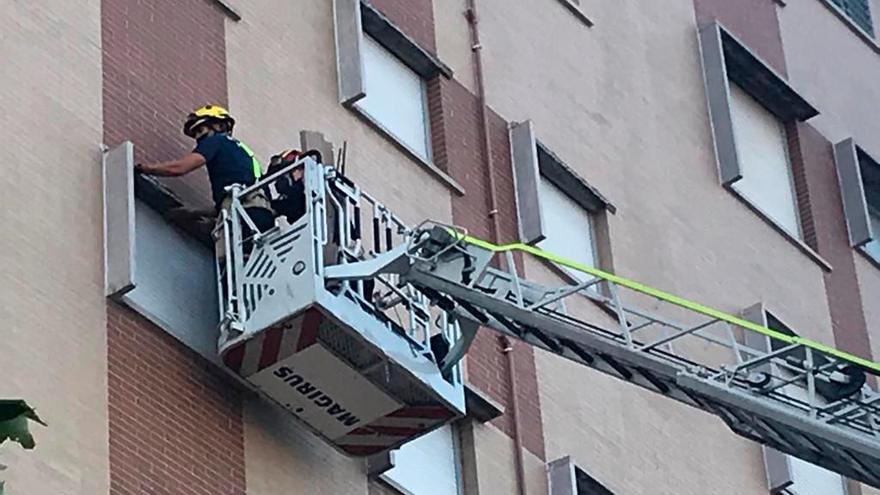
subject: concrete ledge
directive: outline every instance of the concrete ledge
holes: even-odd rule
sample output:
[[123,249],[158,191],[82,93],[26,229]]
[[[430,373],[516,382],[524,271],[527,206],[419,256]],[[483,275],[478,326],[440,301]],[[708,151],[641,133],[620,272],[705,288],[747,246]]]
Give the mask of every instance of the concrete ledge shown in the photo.
[[571,0],[558,0],[564,6],[578,19],[582,22],[588,27],[594,27],[594,22],[584,13],[582,9],[578,4]]
[[796,236],[783,227],[769,215],[735,188],[735,183],[724,187],[733,195],[757,215],[761,219],[780,234],[800,251],[820,267],[823,271],[828,272],[833,271],[833,266],[812,248],[801,239]]
[[218,7],[225,15],[231,19],[236,22],[241,21],[242,17],[235,9],[231,7],[227,1],[221,0],[210,0],[212,4]]

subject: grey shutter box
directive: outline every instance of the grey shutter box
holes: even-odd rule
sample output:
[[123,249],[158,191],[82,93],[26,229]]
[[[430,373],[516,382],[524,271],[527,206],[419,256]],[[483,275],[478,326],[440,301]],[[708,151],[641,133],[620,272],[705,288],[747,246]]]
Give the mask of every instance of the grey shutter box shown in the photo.
[[540,173],[536,141],[531,121],[511,124],[510,137],[513,174],[517,207],[519,234],[521,242],[532,244],[542,241],[545,237],[539,194],[539,187]]
[[340,104],[351,105],[366,96],[362,58],[363,35],[361,7],[360,0],[333,0],[333,6],[335,41],[338,85]]
[[838,143],[834,147],[834,153],[838,177],[851,246],[856,247],[869,243],[878,233],[872,233],[861,172],[858,152],[853,139],[849,138]]
[[722,37],[720,27],[716,22],[704,27],[700,30],[699,35],[705,86],[718,168],[721,183],[727,187],[743,177],[739,166],[731,112],[729,83],[725,61]]
[[549,495],[578,495],[575,467],[570,457],[567,456],[560,459],[550,462],[548,466]]
[[[747,346],[759,351],[766,352],[770,352],[770,344],[769,337],[760,333],[748,330],[744,330],[744,342]],[[767,323],[765,309],[763,303],[757,303],[741,311],[741,315],[744,320],[766,327]]]
[[765,470],[767,478],[768,488],[771,494],[781,494],[785,488],[792,486],[794,482],[790,459],[788,455],[767,446],[762,446],[765,466]]
[[104,256],[105,295],[109,297],[118,297],[134,288],[135,282],[135,213],[134,180],[134,148],[132,142],[126,141],[115,148],[104,153],[103,158]]

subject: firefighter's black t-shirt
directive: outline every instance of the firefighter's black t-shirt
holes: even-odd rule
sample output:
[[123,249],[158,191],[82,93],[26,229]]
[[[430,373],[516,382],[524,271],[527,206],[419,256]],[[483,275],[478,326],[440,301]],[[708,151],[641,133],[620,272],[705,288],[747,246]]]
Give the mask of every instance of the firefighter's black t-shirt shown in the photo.
[[253,168],[253,161],[246,151],[240,147],[234,139],[225,134],[218,133],[200,139],[193,151],[204,156],[212,190],[212,194],[215,205],[219,208],[226,194],[224,188],[232,184],[238,183],[247,186],[256,183]]

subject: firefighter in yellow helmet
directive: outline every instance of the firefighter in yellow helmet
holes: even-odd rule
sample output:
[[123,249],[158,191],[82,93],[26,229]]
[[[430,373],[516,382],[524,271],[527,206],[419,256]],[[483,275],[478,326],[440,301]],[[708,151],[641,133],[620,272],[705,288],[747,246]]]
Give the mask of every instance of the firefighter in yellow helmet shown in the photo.
[[[224,188],[233,184],[239,184],[246,187],[254,184],[262,175],[261,167],[253,152],[243,143],[232,137],[235,120],[225,108],[215,105],[207,105],[194,110],[186,119],[183,128],[184,134],[196,140],[196,146],[191,152],[176,160],[153,164],[137,165],[136,169],[143,174],[172,177],[185,175],[201,167],[206,166],[211,186],[216,212],[229,207],[231,201]],[[243,205],[256,226],[263,232],[274,226],[274,215],[265,191],[257,191],[242,200]]]

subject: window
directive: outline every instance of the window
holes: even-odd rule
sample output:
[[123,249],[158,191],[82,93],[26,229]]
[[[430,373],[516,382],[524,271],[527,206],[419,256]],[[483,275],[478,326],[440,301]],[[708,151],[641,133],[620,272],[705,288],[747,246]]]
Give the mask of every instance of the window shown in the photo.
[[736,147],[742,179],[733,184],[734,189],[763,213],[791,234],[800,237],[800,230],[794,188],[788,156],[785,132],[781,122],[757,101],[732,82],[730,86],[731,104],[731,111]]
[[[880,232],[880,206],[876,207],[869,205],[869,216],[872,229],[876,237]],[[864,250],[870,257],[879,262],[880,262],[880,241],[876,238],[864,245]]]
[[[818,115],[818,111],[794,90],[783,77],[717,22],[713,22],[702,27],[699,34],[706,93],[720,183],[787,237],[800,250],[828,271],[831,267],[814,252],[816,242],[811,229],[801,229],[802,222],[808,227],[812,225],[811,211],[806,203],[798,204],[799,195],[795,193],[795,178],[788,155],[789,145],[785,129],[796,129],[796,124]],[[806,239],[804,230],[811,234]]]
[[880,165],[872,159],[865,153],[862,153],[859,160],[865,197],[865,201],[867,206],[870,229],[872,239],[864,244],[863,251],[876,261],[880,263]]
[[834,4],[850,19],[863,30],[867,33],[873,36],[873,26],[869,4],[869,0],[829,0]]
[[[596,262],[593,221],[589,212],[569,197],[542,175],[539,181],[539,200],[544,218],[544,229],[545,239],[537,244],[542,249],[591,267],[596,266]],[[592,277],[579,271],[571,270],[570,274],[577,279],[583,281]]]
[[453,426],[447,425],[408,443],[394,453],[394,467],[380,476],[383,480],[406,495],[460,495],[460,475],[458,450]]
[[[535,244],[550,252],[591,267],[612,268],[601,264],[602,260],[608,261],[608,245],[606,212],[615,213],[615,207],[557,156],[535,140],[533,126],[530,121],[511,124],[510,138],[519,227],[520,240],[525,243]],[[592,277],[576,270],[565,270],[575,279],[584,281]],[[599,253],[607,255],[600,258]]]
[[421,47],[368,2],[357,0],[332,0],[333,6],[338,91],[340,103],[353,110],[370,124],[389,137],[407,153],[418,160],[441,179],[460,190],[459,186],[433,164],[430,140],[429,110],[427,101],[428,83],[438,81],[438,77],[452,78],[452,71],[434,55]]
[[371,117],[374,121],[408,148],[426,161],[430,160],[429,139],[425,82],[421,77],[371,37],[365,35],[363,46],[363,59],[364,81],[366,96],[354,105]]

